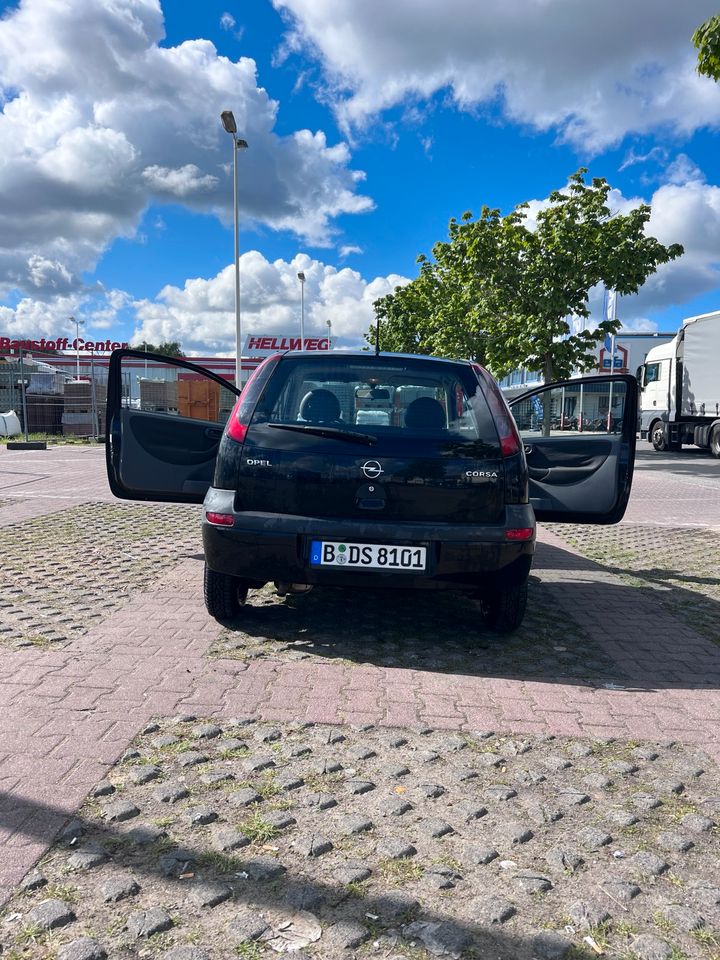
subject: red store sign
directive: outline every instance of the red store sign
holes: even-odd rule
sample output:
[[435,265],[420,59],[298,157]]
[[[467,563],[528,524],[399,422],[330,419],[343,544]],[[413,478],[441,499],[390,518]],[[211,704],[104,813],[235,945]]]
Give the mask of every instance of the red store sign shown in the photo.
[[288,351],[300,351],[313,352],[330,350],[330,341],[328,337],[304,337],[304,345],[299,337],[252,335],[246,337],[242,354],[249,357],[254,355]]
[[117,349],[128,347],[128,343],[108,340],[102,341],[85,340],[81,338],[70,340],[66,337],[62,337],[55,340],[50,340],[43,338],[39,340],[21,339],[11,339],[7,337],[0,337],[0,351],[17,351],[21,350],[38,352],[47,351],[64,351],[69,350],[91,352],[110,352]]

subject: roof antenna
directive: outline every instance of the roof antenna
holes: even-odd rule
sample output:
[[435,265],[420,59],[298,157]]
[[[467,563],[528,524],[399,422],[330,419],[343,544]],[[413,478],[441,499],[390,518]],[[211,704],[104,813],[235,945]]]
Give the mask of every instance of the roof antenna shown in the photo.
[[380,351],[380,317],[378,312],[376,324],[376,334],[375,355],[379,357]]

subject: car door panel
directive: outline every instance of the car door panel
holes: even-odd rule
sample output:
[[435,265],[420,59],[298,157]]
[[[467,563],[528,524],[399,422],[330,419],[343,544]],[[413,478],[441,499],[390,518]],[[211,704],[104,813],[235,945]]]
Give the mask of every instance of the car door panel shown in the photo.
[[616,375],[591,377],[555,383],[529,392],[509,402],[516,417],[525,448],[529,477],[529,497],[538,520],[564,522],[605,524],[618,522],[624,515],[631,489],[634,461],[637,406],[637,384],[634,377]]
[[[216,458],[223,431],[222,413],[239,393],[234,386],[211,372],[188,361],[137,351],[115,351],[111,357],[108,386],[106,461],[109,483],[115,496],[126,499],[201,503],[213,479]],[[174,376],[178,382],[184,377],[194,380],[205,378],[219,397],[222,388],[224,401],[217,403],[217,410],[200,409],[201,417],[181,415],[192,410],[190,401],[178,400],[178,394],[189,394],[173,388]],[[133,376],[138,381],[140,396],[135,396]],[[137,375],[137,364],[143,365],[144,377]],[[143,397],[143,384],[148,386],[147,394],[152,402]],[[214,420],[204,419],[208,414],[216,416]],[[154,379],[152,373],[163,374]]]
[[600,469],[611,453],[611,445],[600,438],[594,438],[582,444],[582,448],[566,451],[525,443],[525,451],[530,479],[546,482],[555,485],[571,484],[581,482]]

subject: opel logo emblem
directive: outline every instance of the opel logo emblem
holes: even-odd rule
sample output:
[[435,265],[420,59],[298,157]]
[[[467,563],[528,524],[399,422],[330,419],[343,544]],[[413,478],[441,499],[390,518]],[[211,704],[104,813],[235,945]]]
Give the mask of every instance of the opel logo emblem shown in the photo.
[[374,460],[363,463],[362,470],[365,476],[369,479],[376,479],[384,472],[379,462]]

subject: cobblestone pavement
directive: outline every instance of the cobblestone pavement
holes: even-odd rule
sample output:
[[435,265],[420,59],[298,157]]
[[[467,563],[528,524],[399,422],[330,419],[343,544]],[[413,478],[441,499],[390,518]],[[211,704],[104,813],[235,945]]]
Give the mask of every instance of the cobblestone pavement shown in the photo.
[[717,768],[703,755],[680,745],[457,733],[422,727],[413,731],[300,724],[279,726],[245,721],[204,722],[188,715],[149,724],[7,905],[0,926],[9,955],[26,958],[100,955],[103,947],[113,956],[225,957],[236,945],[240,956],[262,957],[292,942],[309,957],[365,956],[446,956],[516,958],[595,955],[585,936],[612,956],[706,958],[717,952],[720,921],[718,876],[720,788]]
[[220,632],[209,655],[249,662],[257,659],[291,662],[362,664],[391,668],[409,668],[450,674],[496,676],[557,676],[599,681],[615,677],[614,664],[597,643],[591,640],[581,625],[556,608],[538,576],[531,577],[528,610],[523,627],[510,637],[502,637],[482,629],[478,603],[469,596],[450,594],[426,594],[379,591],[353,595],[341,589],[316,591],[300,597],[280,598],[272,586],[250,593],[248,603],[236,623]]
[[2,530],[2,595],[0,599],[0,644],[21,647],[33,645],[43,648],[63,643],[85,632],[127,601],[132,594],[173,566],[185,555],[202,550],[199,528],[199,508],[185,505],[127,504],[117,501],[113,503],[89,503],[6,527]]
[[489,731],[469,735],[422,727],[414,731],[310,724],[278,725],[237,720],[211,724],[188,715],[149,724],[7,905],[0,926],[7,955],[25,958],[92,956],[224,958],[235,948],[241,957],[263,957],[293,945],[315,959],[345,956],[542,958],[596,956],[593,944],[611,956],[708,958],[720,949],[720,880],[718,876],[720,787],[717,768],[703,754],[672,744],[497,736]]
[[584,555],[598,561],[602,568],[619,576],[626,582],[637,586],[647,598],[662,605],[672,615],[693,627],[713,642],[720,644],[720,561],[717,531],[701,528],[679,528],[623,524],[613,527],[590,527],[558,525],[554,531]]
[[[154,579],[160,568],[145,573],[145,586],[132,594],[132,602],[106,611],[85,633],[75,633],[67,644],[4,650],[0,666],[0,706],[3,712],[3,727],[0,733],[0,842],[4,848],[0,864],[0,897],[7,899],[67,821],[128,748],[128,744],[154,719],[192,712],[201,724],[216,722],[224,732],[219,740],[234,736],[227,718],[256,718],[275,724],[281,732],[280,741],[264,745],[263,751],[273,756],[296,736],[315,736],[314,731],[289,733],[298,723],[341,724],[349,745],[361,745],[367,739],[388,737],[390,727],[415,731],[425,724],[437,732],[432,737],[451,736],[443,731],[462,731],[474,740],[477,730],[495,730],[499,739],[493,740],[508,769],[487,770],[492,782],[507,787],[506,776],[515,777],[519,762],[507,756],[503,738],[527,739],[533,750],[521,761],[536,765],[529,757],[545,757],[547,750],[565,754],[570,741],[560,740],[545,745],[537,738],[546,735],[582,741],[616,738],[620,754],[656,741],[677,741],[677,747],[655,747],[661,761],[644,761],[636,774],[620,774],[619,783],[611,789],[578,785],[591,798],[586,810],[564,812],[564,818],[540,829],[563,831],[573,823],[578,829],[591,808],[597,820],[587,824],[606,831],[613,839],[609,847],[620,850],[619,840],[626,837],[600,818],[604,811],[596,792],[608,803],[615,803],[614,797],[629,797],[637,792],[653,794],[656,787],[651,771],[665,770],[668,781],[684,782],[684,799],[673,800],[671,794],[657,794],[663,805],[642,815],[653,824],[647,848],[671,865],[655,881],[638,882],[643,895],[633,898],[628,911],[640,910],[636,918],[623,921],[624,911],[605,902],[604,909],[611,914],[611,928],[600,927],[596,935],[614,937],[609,955],[652,956],[714,956],[717,921],[710,906],[690,891],[697,872],[693,866],[684,887],[668,879],[716,840],[715,827],[701,834],[686,857],[657,848],[657,836],[661,831],[658,817],[686,802],[698,808],[717,794],[717,769],[711,764],[720,757],[720,666],[716,647],[684,620],[671,615],[651,591],[644,591],[606,566],[582,556],[558,536],[561,528],[542,529],[533,584],[529,629],[513,640],[503,640],[484,633],[476,625],[472,602],[465,599],[412,597],[412,608],[404,594],[342,595],[340,591],[316,591],[305,597],[280,601],[269,593],[254,595],[252,608],[226,633],[207,617],[202,604],[201,561],[192,553]],[[573,919],[568,910],[576,900],[589,901],[601,896],[589,881],[599,875],[595,859],[582,856],[588,866],[567,877],[553,874],[538,843],[522,845],[522,861],[496,846],[500,859],[515,859],[518,870],[537,870],[554,885],[544,896],[539,892],[526,899],[519,878],[492,863],[491,872],[474,870],[481,865],[466,864],[459,856],[454,888],[427,897],[425,867],[432,866],[431,839],[417,827],[409,840],[419,853],[405,860],[421,865],[422,877],[411,881],[411,896],[420,902],[420,915],[425,923],[450,923],[439,933],[426,927],[412,928],[417,946],[411,949],[405,936],[398,945],[386,944],[388,956],[423,957],[412,949],[430,949],[421,935],[447,937],[451,931],[459,936],[476,936],[475,923],[487,923],[482,913],[455,914],[452,904],[486,900],[484,881],[494,897],[513,903],[517,912],[511,921],[492,924],[501,956],[528,956],[530,927],[535,921],[531,906],[572,896],[566,914],[552,914],[553,930],[562,919],[563,934],[575,943],[584,920]],[[517,797],[491,806],[483,794],[481,799],[489,812],[484,819],[491,843],[498,823],[497,809],[522,811],[509,819],[519,819],[529,799],[560,804],[555,788],[563,776],[570,782],[586,759],[568,757],[573,766],[550,776],[543,765],[544,784],[524,784]],[[18,527],[26,528],[31,517],[50,513],[46,499],[26,500],[13,495],[13,508],[0,508],[1,537],[15,536]],[[38,942],[45,936],[32,925],[63,907],[41,907],[40,920],[31,920],[25,946],[43,956],[66,960],[93,956],[91,946],[83,953],[82,945],[60,953],[54,931],[44,945]],[[61,484],[84,468],[93,500],[103,465],[94,449],[83,463],[56,464],[58,473],[44,481],[42,491],[66,489]],[[677,887],[679,904],[703,917],[706,924],[692,935],[678,933],[682,922],[660,914],[671,902],[652,899],[669,887]],[[137,909],[146,918],[154,909],[165,910],[173,917],[176,904],[185,904],[179,893],[180,880],[173,881],[172,891],[138,876],[141,905],[148,893],[157,890],[157,903]],[[36,906],[44,899],[63,900],[63,886],[79,885],[99,874],[83,873],[52,876],[50,889],[27,895]],[[99,797],[82,811],[88,827],[88,836],[71,846],[87,842],[108,843],[97,830],[127,829],[97,819],[97,813],[108,800]],[[297,874],[302,884],[311,860],[300,859],[295,848],[259,852],[258,856],[279,856],[288,871],[277,892]],[[169,782],[180,776],[177,753],[150,755],[147,751],[156,749],[147,737],[139,741],[141,756],[156,764]],[[165,931],[111,957],[162,956],[169,948]],[[356,880],[373,903],[383,896],[381,886],[387,881],[380,869],[376,848],[366,854],[372,871],[367,881]],[[323,909],[318,913],[327,930],[332,925],[333,889],[340,911],[350,909],[337,900],[338,878],[322,874]],[[336,949],[337,955],[352,955],[352,951],[372,953],[382,928],[364,914],[356,919],[371,935],[360,948]],[[355,768],[377,785],[375,796],[393,791],[393,779],[355,761]],[[353,801],[375,824],[368,839],[379,843],[385,836],[371,810],[369,795],[359,794]],[[88,926],[98,936],[106,930],[81,913],[81,898],[76,905],[78,918],[66,931],[68,935]],[[255,912],[268,910],[274,886],[253,883],[253,894],[266,899],[251,902]],[[185,817],[167,825],[174,843],[189,844],[195,835],[185,834]],[[639,502],[658,478],[639,470],[634,488]],[[238,878],[201,871],[185,879],[235,884]],[[343,852],[343,838],[330,837],[334,849],[317,858],[317,865],[329,864]],[[683,492],[690,482],[661,475],[666,493]],[[174,816],[178,809],[160,814],[136,800],[143,821]],[[298,825],[288,825],[290,840],[310,830],[311,813],[305,820],[297,816]],[[453,821],[448,813],[442,817],[456,830],[451,843],[467,840],[467,825]],[[561,956],[561,944],[554,949],[551,942],[532,948],[532,955]],[[454,753],[441,749],[438,770],[452,771]],[[182,919],[183,937],[197,937],[197,920]],[[129,853],[117,871],[138,871],[139,860]],[[143,764],[121,764],[109,776],[118,779]],[[233,767],[237,786],[257,772]],[[103,906],[125,922],[133,908]],[[16,920],[0,925],[1,936],[16,936]],[[351,733],[348,726],[378,725],[378,732]],[[454,781],[443,782],[433,774],[433,781],[451,793],[459,788]],[[216,756],[216,747],[199,737],[200,751]],[[687,771],[693,763],[706,769],[704,776],[692,778]],[[244,944],[239,956],[259,956],[256,946]],[[667,949],[653,940],[632,940],[644,934],[670,942]],[[130,783],[114,797],[124,800],[127,792],[143,785]],[[217,764],[247,762],[247,756],[212,761]],[[424,818],[416,803],[411,824],[420,824]],[[674,515],[676,527],[682,524],[679,514],[690,517],[683,505]],[[238,831],[252,811],[229,825]],[[414,777],[419,768],[407,758],[402,759]],[[194,958],[189,949],[174,955],[176,960]],[[194,740],[190,727],[180,729],[184,739]],[[347,748],[339,743],[329,753],[339,756]],[[169,841],[158,839],[157,860]],[[595,757],[600,765],[607,757],[605,746]],[[51,859],[62,871],[59,847]],[[128,930],[137,930],[147,921],[137,918]],[[476,780],[485,789],[489,784],[483,771]],[[612,867],[619,871],[625,858],[613,858]],[[284,832],[268,842],[280,848]],[[200,916],[216,917],[216,911],[203,908]],[[59,501],[53,508],[72,507],[72,501]],[[474,758],[487,751],[465,748]],[[327,811],[328,824],[341,810]],[[27,570],[38,561],[28,553]],[[242,859],[258,850],[233,853]],[[574,926],[576,934],[564,934],[564,926]],[[108,851],[115,856],[114,841],[110,836]],[[462,790],[474,798],[472,783]],[[222,823],[204,831],[211,837]],[[166,722],[162,720],[157,736],[164,735]],[[367,897],[353,895],[351,906]],[[156,878],[159,885],[169,882],[163,875]],[[121,862],[112,858],[102,869]],[[482,939],[475,944],[487,955]],[[219,786],[217,796],[225,795],[226,787]],[[382,917],[374,907],[364,911]],[[631,764],[639,758],[620,756]],[[4,919],[16,912],[26,913],[13,907]],[[188,516],[188,537],[194,536]],[[230,902],[216,909],[230,910]],[[319,875],[311,872],[317,888]],[[117,928],[117,937],[129,935]],[[711,759],[698,756],[699,748]],[[608,852],[594,851],[602,859]],[[540,860],[524,859],[529,853]],[[195,773],[182,768],[188,778]],[[386,753],[375,751],[384,760]]]

